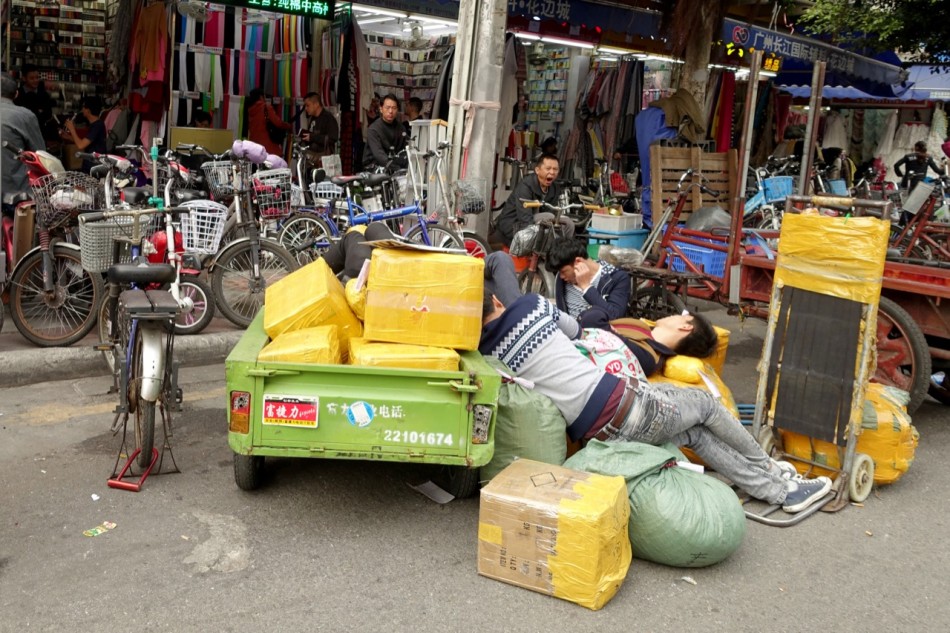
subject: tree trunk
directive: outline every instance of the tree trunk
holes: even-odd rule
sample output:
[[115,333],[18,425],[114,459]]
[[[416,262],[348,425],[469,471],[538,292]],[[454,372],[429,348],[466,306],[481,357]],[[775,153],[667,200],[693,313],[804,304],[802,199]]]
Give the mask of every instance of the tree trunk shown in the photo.
[[688,39],[685,54],[685,63],[680,76],[679,87],[690,92],[699,106],[703,107],[709,74],[708,67],[713,36],[714,23],[713,16],[715,3],[705,2],[698,3],[696,8],[702,15],[700,30]]

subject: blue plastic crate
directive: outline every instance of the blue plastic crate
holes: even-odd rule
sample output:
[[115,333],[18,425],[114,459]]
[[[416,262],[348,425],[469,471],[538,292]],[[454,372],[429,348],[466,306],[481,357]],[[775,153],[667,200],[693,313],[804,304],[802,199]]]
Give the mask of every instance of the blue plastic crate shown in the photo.
[[785,200],[788,195],[792,195],[794,191],[794,177],[790,176],[777,176],[764,179],[763,184],[766,202],[771,203]]
[[[690,244],[673,241],[689,260],[707,275],[720,278],[724,277],[727,254],[726,252]],[[671,252],[671,270],[678,272],[690,272],[682,258]]]

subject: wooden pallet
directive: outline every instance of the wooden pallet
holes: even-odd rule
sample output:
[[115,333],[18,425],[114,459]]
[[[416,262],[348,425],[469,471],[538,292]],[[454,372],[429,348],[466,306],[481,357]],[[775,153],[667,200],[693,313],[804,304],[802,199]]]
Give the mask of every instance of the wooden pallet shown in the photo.
[[697,187],[692,188],[680,219],[686,219],[691,212],[705,206],[717,205],[729,211],[731,200],[735,197],[738,184],[736,149],[721,153],[705,153],[698,147],[666,147],[653,144],[650,148],[651,171],[652,209],[653,217],[659,217],[669,200],[677,195],[677,186],[680,178],[685,171],[691,168],[699,172],[708,179],[708,187],[721,192],[720,197],[715,199],[701,193]]

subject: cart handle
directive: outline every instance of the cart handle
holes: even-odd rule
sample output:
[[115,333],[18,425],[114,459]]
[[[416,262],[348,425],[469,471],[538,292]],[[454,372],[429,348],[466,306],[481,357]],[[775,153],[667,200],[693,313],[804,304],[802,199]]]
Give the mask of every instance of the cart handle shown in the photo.
[[446,386],[458,392],[475,393],[479,391],[480,387],[477,385],[466,385],[458,381],[437,382],[431,381],[427,383],[430,386]]

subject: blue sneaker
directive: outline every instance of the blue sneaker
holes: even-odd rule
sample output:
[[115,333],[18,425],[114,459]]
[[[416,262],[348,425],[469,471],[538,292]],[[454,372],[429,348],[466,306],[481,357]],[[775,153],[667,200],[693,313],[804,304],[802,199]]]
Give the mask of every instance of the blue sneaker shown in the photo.
[[788,491],[782,507],[785,512],[792,513],[800,512],[821,499],[830,491],[833,482],[827,477],[822,476],[814,479],[794,478],[787,480]]

